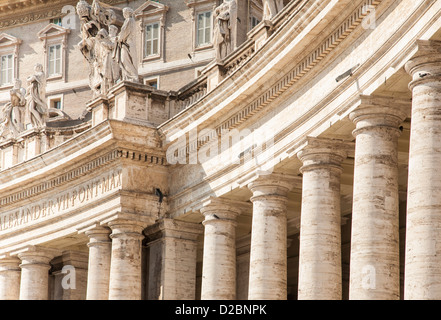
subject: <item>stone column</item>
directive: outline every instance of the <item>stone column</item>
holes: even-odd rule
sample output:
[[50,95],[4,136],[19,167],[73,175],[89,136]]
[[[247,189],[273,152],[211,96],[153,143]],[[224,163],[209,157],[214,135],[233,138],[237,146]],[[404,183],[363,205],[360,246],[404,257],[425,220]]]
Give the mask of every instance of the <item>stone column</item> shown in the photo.
[[343,142],[325,139],[308,138],[306,147],[297,155],[304,165],[300,170],[303,175],[300,238],[298,300],[342,300],[341,235],[340,179],[342,171],[341,164],[346,157],[351,146]]
[[148,279],[148,292],[147,296],[148,300],[195,300],[196,296],[196,273],[198,238],[203,232],[202,226],[203,225],[170,219],[163,219],[155,224],[147,228],[144,233],[148,241],[147,243],[149,256]]
[[141,288],[142,284],[141,271],[141,260],[142,240],[144,237],[142,233],[145,226],[143,222],[134,221],[122,219],[118,219],[107,223],[112,230],[110,237],[112,240],[112,247],[110,273],[109,290],[109,300],[141,300]]
[[350,119],[357,125],[353,133],[356,138],[354,173],[351,252],[350,265],[350,299],[357,300],[392,300],[400,298],[399,230],[398,166],[398,138],[400,134],[399,125],[405,120],[408,102],[401,103],[395,99],[367,97],[363,96],[360,107],[350,114]]
[[236,218],[240,214],[240,210],[226,200],[214,199],[207,201],[201,211],[205,218],[203,224],[205,228],[204,237],[203,263],[201,297],[202,300],[236,300]]
[[252,231],[251,238],[249,292],[248,299],[253,300],[285,300],[287,297],[287,215],[286,208],[288,199],[287,195],[289,191],[294,185],[295,177],[288,175],[274,173],[270,174],[258,174],[256,179],[247,185],[254,195],[250,198],[253,204]]
[[0,259],[0,300],[18,300],[20,293],[20,284],[21,270],[19,266],[21,260],[16,257],[12,257],[8,255]]
[[418,41],[418,53],[406,64],[406,70],[412,75],[413,80],[410,84],[413,96],[409,159],[406,240],[405,269],[405,287],[404,291],[405,299],[433,299],[437,300],[441,299],[441,170],[441,76],[441,42],[435,41]]
[[112,231],[108,228],[97,225],[93,228],[86,231],[85,233],[90,239],[88,244],[89,250],[88,275],[87,286],[87,300],[107,300],[109,297],[109,291],[110,269],[111,261],[112,243],[109,236]]
[[50,262],[54,257],[59,255],[62,253],[57,250],[42,247],[30,246],[25,251],[18,254],[18,257],[22,260],[20,265],[21,269],[20,300],[48,300],[48,287]]

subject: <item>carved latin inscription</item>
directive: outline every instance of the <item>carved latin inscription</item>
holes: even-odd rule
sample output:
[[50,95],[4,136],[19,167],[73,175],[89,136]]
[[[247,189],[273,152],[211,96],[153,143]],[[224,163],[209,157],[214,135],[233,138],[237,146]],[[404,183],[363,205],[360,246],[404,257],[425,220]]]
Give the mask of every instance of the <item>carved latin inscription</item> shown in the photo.
[[34,222],[40,221],[54,216],[58,216],[70,210],[81,206],[85,204],[108,194],[113,191],[120,189],[122,185],[122,180],[121,171],[115,171],[94,179],[53,197],[4,213],[0,213],[0,232],[10,229],[22,227]]

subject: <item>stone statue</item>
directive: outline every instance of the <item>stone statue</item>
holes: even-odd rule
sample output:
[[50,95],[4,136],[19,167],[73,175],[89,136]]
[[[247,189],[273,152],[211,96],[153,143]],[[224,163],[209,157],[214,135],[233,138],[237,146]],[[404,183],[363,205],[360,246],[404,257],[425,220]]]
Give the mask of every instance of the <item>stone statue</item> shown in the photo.
[[96,38],[97,40],[97,45],[99,46],[97,63],[98,61],[97,71],[101,78],[100,93],[106,95],[108,91],[113,85],[119,77],[119,72],[118,65],[114,62],[113,57],[113,53],[116,45],[112,42],[106,29],[102,28],[98,33]]
[[115,13],[114,11],[110,9],[106,9],[101,6],[98,0],[94,0],[92,4],[91,11],[91,17],[102,25],[104,25],[108,26],[115,22],[117,18]]
[[126,80],[135,82],[139,82],[138,72],[137,69],[136,48],[135,44],[133,40],[133,36],[136,31],[136,25],[134,17],[134,11],[129,7],[123,9],[123,15],[125,19],[124,23],[119,34],[116,38],[116,47],[114,53],[114,58],[118,63],[121,69],[122,75],[122,80]]
[[97,65],[96,61],[97,57],[96,48],[96,40],[95,38],[101,28],[100,23],[92,19],[92,7],[84,0],[80,0],[77,4],[77,12],[79,16],[81,24],[81,34],[82,40],[78,43],[78,47],[81,52],[89,65],[89,85],[93,92],[94,97],[100,94],[99,87],[101,83],[99,75],[97,72]]
[[35,74],[27,78],[28,87],[27,88],[26,98],[27,102],[26,117],[26,123],[30,123],[34,128],[40,128],[44,126],[46,122],[46,118],[48,117],[48,110],[46,102],[46,77],[41,64],[36,64],[34,68]]
[[13,137],[17,137],[20,132],[24,131],[24,113],[26,105],[26,90],[21,87],[22,83],[20,79],[16,79],[14,86],[10,91],[10,101],[3,107],[1,112],[0,135],[4,137],[6,134],[6,128]]
[[270,20],[279,12],[283,9],[283,0],[262,0],[263,6],[263,16],[262,20]]
[[[121,74],[121,70],[118,63],[114,58],[113,60],[113,53],[112,56],[112,77],[114,81],[114,83],[118,82],[119,79],[120,81]],[[118,32],[118,28],[114,25],[110,25],[109,28],[109,39],[112,44],[113,48],[113,52],[115,51],[116,47],[116,40]]]
[[225,58],[231,51],[231,27],[230,14],[229,10],[228,3],[225,3],[215,9],[215,16],[214,14],[215,23],[213,33],[214,35],[213,40],[216,51],[216,58],[221,59]]

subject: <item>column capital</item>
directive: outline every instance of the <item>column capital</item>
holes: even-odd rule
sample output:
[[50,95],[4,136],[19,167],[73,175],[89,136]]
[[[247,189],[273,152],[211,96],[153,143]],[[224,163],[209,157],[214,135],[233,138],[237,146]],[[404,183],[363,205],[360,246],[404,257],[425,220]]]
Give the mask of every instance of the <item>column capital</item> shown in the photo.
[[80,228],[77,229],[79,234],[84,233],[90,239],[87,245],[88,247],[96,245],[107,244],[111,241],[110,239],[111,229],[108,227],[102,225],[98,222],[95,222],[84,227]]
[[302,161],[303,165],[300,169],[301,174],[302,173],[309,170],[313,170],[321,168],[334,168],[338,170],[342,170],[341,163],[347,158],[348,154],[353,152],[355,145],[354,143],[341,140],[321,138],[307,137],[305,145],[303,149],[297,153],[298,158]]
[[242,212],[241,206],[245,205],[241,202],[223,198],[210,197],[205,201],[203,202],[203,206],[200,210],[205,218],[203,225],[209,221],[230,221],[235,222],[238,215],[240,215]]
[[410,114],[411,106],[411,101],[409,100],[398,99],[386,97],[366,96],[360,96],[361,105],[349,115],[350,120],[354,122],[356,126],[356,128],[352,134],[356,137],[359,133],[368,129],[390,129],[400,135],[399,126]]
[[127,237],[143,239],[143,231],[146,227],[146,223],[142,221],[118,218],[107,223],[108,227],[112,230],[110,237],[112,239],[122,237]]
[[441,41],[425,40],[417,40],[416,45],[418,50],[416,54],[406,63],[405,68],[408,73],[413,77],[413,81],[409,84],[409,88],[412,90],[414,86],[424,83],[439,86],[441,86]]
[[30,245],[24,249],[18,252],[17,256],[21,259],[22,263],[21,266],[25,265],[36,264],[46,264],[49,266],[50,261],[55,257],[61,255],[62,251],[58,249],[48,248],[47,247]]
[[248,183],[248,188],[253,192],[253,196],[251,199],[252,202],[258,198],[256,197],[273,196],[286,197],[289,191],[293,189],[295,185],[295,183],[301,181],[300,177],[291,174],[258,172],[255,177],[252,181]]
[[5,271],[16,270],[20,270],[19,265],[21,261],[17,256],[12,256],[8,254],[0,256],[0,272]]

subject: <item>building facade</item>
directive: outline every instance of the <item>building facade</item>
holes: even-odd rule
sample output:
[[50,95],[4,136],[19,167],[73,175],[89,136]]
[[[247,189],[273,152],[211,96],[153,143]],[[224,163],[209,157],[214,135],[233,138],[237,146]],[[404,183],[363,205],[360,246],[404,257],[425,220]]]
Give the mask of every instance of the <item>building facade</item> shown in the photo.
[[63,300],[91,299],[206,300],[360,300],[441,299],[441,200],[440,145],[441,117],[441,2],[436,0],[164,0],[158,1],[14,0],[0,6],[0,101],[1,111],[0,158],[0,299]]

